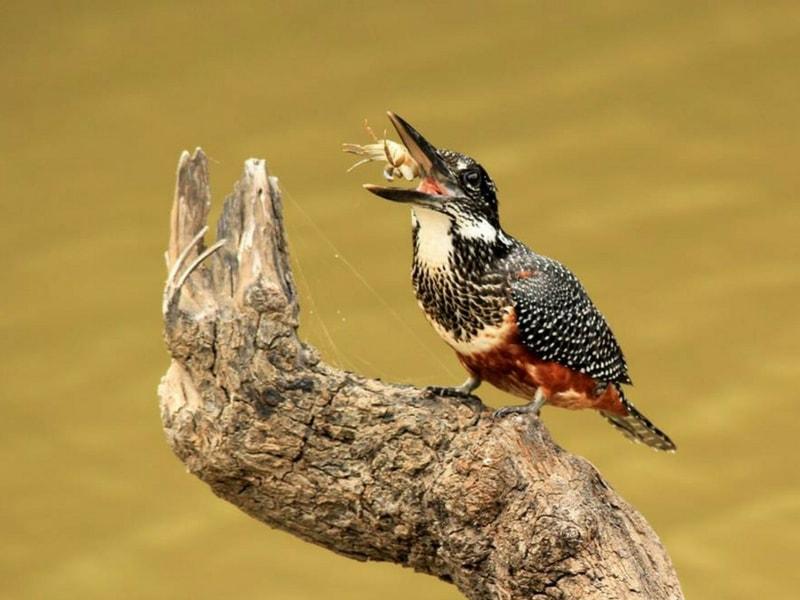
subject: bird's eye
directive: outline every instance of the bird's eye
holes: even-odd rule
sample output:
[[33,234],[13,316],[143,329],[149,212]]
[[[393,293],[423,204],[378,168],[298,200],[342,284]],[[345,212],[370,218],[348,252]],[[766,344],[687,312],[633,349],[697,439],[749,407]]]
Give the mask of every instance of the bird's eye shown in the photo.
[[462,180],[465,185],[473,189],[479,189],[481,181],[481,176],[480,172],[476,169],[467,169],[462,175]]

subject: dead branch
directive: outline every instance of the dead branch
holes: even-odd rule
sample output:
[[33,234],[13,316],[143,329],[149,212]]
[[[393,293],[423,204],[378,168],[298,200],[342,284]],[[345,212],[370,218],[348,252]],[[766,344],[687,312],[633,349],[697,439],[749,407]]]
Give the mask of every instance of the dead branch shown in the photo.
[[454,583],[469,598],[682,599],[674,568],[657,537],[640,514],[616,494],[588,462],[557,447],[539,421],[518,416],[496,421],[482,403],[430,397],[420,389],[367,379],[326,365],[312,348],[297,338],[298,298],[288,261],[277,180],[268,176],[264,161],[251,159],[225,204],[217,229],[217,242],[207,249],[202,239],[210,202],[206,156],[200,150],[180,157],[167,260],[169,279],[163,303],[167,346],[173,360],[159,387],[163,424],[171,447],[192,473],[210,485],[214,493],[261,521],[354,559],[391,561]]

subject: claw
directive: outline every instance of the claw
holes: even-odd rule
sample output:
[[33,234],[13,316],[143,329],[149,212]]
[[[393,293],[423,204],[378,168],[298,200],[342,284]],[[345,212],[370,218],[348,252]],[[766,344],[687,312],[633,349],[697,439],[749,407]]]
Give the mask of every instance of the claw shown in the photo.
[[425,391],[430,395],[434,395],[447,397],[470,398],[478,398],[471,393],[480,386],[481,380],[471,375],[461,386],[455,387],[448,387],[428,386]]
[[531,404],[524,405],[503,407],[494,411],[493,416],[498,419],[503,418],[507,416],[516,414],[520,415],[527,414],[533,414],[538,417],[540,412],[532,410]]
[[469,391],[464,390],[458,387],[449,387],[429,386],[424,389],[429,396],[435,396],[459,398],[474,398],[473,394]]
[[546,402],[546,398],[541,388],[537,388],[534,398],[531,402],[525,405],[521,405],[504,407],[497,410],[492,414],[496,418],[502,418],[512,414],[532,414],[538,418],[539,418],[541,409]]

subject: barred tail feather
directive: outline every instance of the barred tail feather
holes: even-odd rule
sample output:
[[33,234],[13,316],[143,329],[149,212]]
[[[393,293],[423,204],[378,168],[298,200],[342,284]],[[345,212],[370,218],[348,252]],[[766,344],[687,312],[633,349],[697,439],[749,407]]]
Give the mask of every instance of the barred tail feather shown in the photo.
[[602,415],[616,428],[622,432],[626,437],[634,441],[643,443],[655,449],[663,451],[674,452],[676,447],[669,436],[656,427],[653,423],[633,406],[622,394],[620,389],[620,397],[623,405],[628,415],[615,414],[608,411],[601,411]]

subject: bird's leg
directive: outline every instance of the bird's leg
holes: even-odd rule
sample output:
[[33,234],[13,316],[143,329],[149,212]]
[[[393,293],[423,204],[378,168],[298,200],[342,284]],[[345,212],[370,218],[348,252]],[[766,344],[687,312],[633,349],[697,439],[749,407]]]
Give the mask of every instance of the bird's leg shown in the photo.
[[473,391],[478,388],[481,383],[481,379],[479,377],[471,376],[460,386],[456,387],[443,387],[429,386],[425,389],[428,394],[449,397],[457,397],[466,398],[471,396]]
[[545,395],[540,386],[536,391],[533,399],[530,403],[523,405],[504,407],[499,409],[494,412],[494,417],[501,418],[513,414],[525,414],[529,413],[534,415],[538,418],[541,409],[546,401]]

